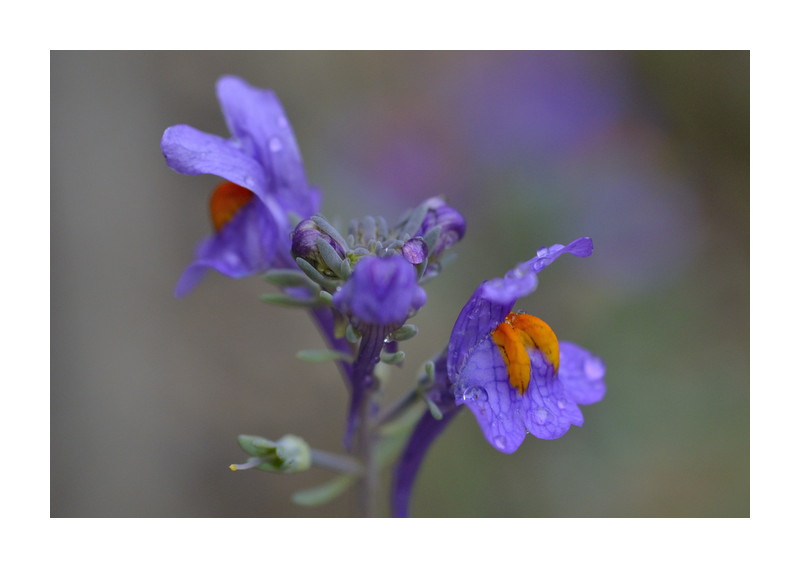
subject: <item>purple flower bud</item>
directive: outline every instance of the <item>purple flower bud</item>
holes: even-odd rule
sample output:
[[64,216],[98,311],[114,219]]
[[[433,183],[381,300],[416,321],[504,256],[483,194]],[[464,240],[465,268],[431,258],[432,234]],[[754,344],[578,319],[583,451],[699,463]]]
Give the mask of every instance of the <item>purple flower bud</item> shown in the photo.
[[426,243],[421,237],[415,237],[403,243],[402,250],[403,257],[409,262],[414,265],[419,265],[427,258],[428,250]]
[[439,226],[440,232],[432,251],[432,256],[437,257],[443,252],[458,242],[464,235],[466,227],[464,217],[455,209],[451,207],[441,197],[434,197],[425,201],[428,211],[424,219],[420,230],[417,236],[424,235],[434,228]]
[[300,257],[307,261],[322,273],[330,276],[332,272],[331,267],[328,267],[320,250],[318,239],[322,238],[326,242],[330,245],[341,258],[345,258],[345,252],[339,242],[321,229],[319,225],[312,219],[305,219],[298,224],[292,233],[292,254],[295,258]]
[[401,326],[412,312],[420,308],[426,302],[426,293],[417,283],[417,276],[414,267],[400,255],[383,258],[368,256],[361,259],[354,267],[352,276],[333,296],[334,307],[352,316],[364,324]]

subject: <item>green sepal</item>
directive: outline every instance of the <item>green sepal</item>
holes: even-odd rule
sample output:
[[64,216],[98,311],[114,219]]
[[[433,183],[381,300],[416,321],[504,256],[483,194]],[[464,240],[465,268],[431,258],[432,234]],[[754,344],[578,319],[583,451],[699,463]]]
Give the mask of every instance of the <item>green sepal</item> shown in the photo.
[[429,252],[429,255],[432,254],[441,232],[441,226],[437,225],[428,231],[423,237],[425,243]]
[[321,232],[325,233],[336,241],[344,251],[348,249],[348,243],[335,227],[328,222],[323,216],[315,215],[310,218],[317,226]]
[[[275,443],[260,436],[240,435],[238,441],[243,450],[256,458],[261,463],[254,468],[273,472],[290,473],[304,471],[311,467],[311,450],[307,443],[300,437],[288,434],[284,436]],[[255,461],[251,458],[248,463]]]
[[345,333],[344,336],[347,341],[354,344],[358,344],[360,342],[361,336],[349,323],[345,329]]
[[319,285],[314,282],[305,274],[296,270],[284,269],[275,269],[267,272],[263,277],[266,281],[282,287],[304,287],[315,291],[319,291]]
[[443,417],[441,410],[436,403],[431,400],[428,396],[422,396],[427,405],[429,411],[434,419],[438,421],[442,419]]
[[424,220],[425,216],[428,212],[428,208],[425,204],[421,204],[411,212],[407,220],[401,230],[401,237],[404,232],[410,237],[413,237],[420,229]]
[[268,440],[262,437],[250,435],[240,435],[238,438],[238,442],[241,448],[247,453],[255,457],[266,457],[270,451],[274,451],[275,443]]
[[336,290],[341,283],[341,280],[326,277],[307,261],[300,257],[296,257],[295,261],[304,274],[305,274],[315,283],[328,292],[332,292]]
[[410,339],[414,337],[418,334],[418,327],[412,324],[406,324],[391,333],[391,339],[395,341],[402,341]]
[[319,506],[327,503],[339,496],[357,480],[356,476],[348,475],[335,477],[330,481],[319,486],[296,492],[292,496],[292,500],[295,504],[308,507]]
[[284,295],[282,294],[263,294],[260,298],[262,302],[274,305],[286,307],[298,307],[309,308],[318,307],[322,304],[318,298],[310,299],[302,299]]
[[342,360],[352,362],[353,358],[350,354],[346,354],[339,351],[328,349],[305,349],[297,352],[296,357],[303,361],[313,363],[322,363],[331,361]]
[[328,241],[321,237],[318,237],[316,241],[317,249],[321,258],[325,265],[329,269],[338,277],[345,280],[347,276],[343,276],[342,267],[342,258],[333,246]]
[[388,353],[384,351],[380,356],[380,360],[384,363],[391,365],[400,365],[405,359],[405,354],[403,351],[399,351],[392,353]]

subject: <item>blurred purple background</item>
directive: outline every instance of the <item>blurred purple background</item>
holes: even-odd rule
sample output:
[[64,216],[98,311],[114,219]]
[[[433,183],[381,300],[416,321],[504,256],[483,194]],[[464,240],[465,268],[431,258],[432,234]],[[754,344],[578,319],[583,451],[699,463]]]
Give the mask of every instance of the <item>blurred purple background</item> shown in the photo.
[[472,416],[464,412],[436,443],[423,467],[411,507],[417,516],[708,516],[749,516],[749,52],[53,52],[51,56],[52,359],[51,384],[51,515],[55,517],[276,517],[353,515],[353,495],[313,510],[292,505],[289,494],[329,479],[322,470],[291,476],[229,471],[226,465],[244,459],[234,439],[242,432],[273,438],[292,432],[325,450],[339,451],[347,394],[332,365],[301,364],[291,353],[323,345],[303,313],[262,305],[257,296],[271,288],[258,278],[236,281],[212,274],[188,297],[177,301],[171,293],[198,240],[210,230],[205,204],[216,179],[176,175],[164,165],[158,142],[165,127],[179,122],[228,136],[213,90],[218,75],[235,74],[278,93],[296,131],[310,181],[324,189],[323,212],[331,221],[378,213],[392,220],[430,195],[444,195],[467,217],[468,233],[456,250],[458,257],[428,288],[428,304],[415,319],[422,333],[405,346],[408,357],[403,373],[395,373],[391,393],[405,392],[420,365],[446,343],[457,313],[479,281],[499,275],[543,246],[591,235],[596,243],[593,258],[562,260],[542,275],[538,291],[518,305],[550,323],[561,338],[576,342],[606,358],[608,391],[605,401],[584,409],[586,425],[553,442],[530,438],[511,457],[496,452],[484,441]]

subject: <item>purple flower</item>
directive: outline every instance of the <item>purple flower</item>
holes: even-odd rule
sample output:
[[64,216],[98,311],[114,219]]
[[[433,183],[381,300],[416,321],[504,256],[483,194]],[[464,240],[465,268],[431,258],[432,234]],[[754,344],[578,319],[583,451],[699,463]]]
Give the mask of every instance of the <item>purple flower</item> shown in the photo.
[[216,232],[204,240],[197,248],[195,261],[185,270],[176,288],[176,295],[185,295],[196,285],[209,267],[231,277],[239,278],[277,266],[292,267],[289,213],[303,218],[311,216],[319,210],[320,192],[307,183],[300,153],[290,126],[278,99],[272,91],[255,88],[238,77],[224,76],[217,81],[217,95],[232,137],[228,139],[202,132],[188,125],[177,125],[167,128],[162,137],[161,147],[168,166],[184,175],[213,174],[228,180],[215,190],[211,200],[211,212]]
[[395,255],[388,257],[365,256],[354,266],[352,276],[333,296],[334,306],[341,311],[352,316],[361,325],[388,326],[395,329],[403,324],[411,313],[419,309],[426,302],[426,293],[417,283],[417,274],[414,268],[403,256]]
[[465,405],[472,411],[489,443],[502,452],[512,453],[520,446],[527,432],[541,439],[554,439],[564,435],[571,425],[581,426],[584,418],[577,404],[589,404],[599,401],[605,393],[604,375],[605,367],[603,361],[577,345],[558,340],[548,325],[536,317],[511,312],[516,300],[532,292],[537,284],[536,274],[565,252],[584,258],[590,255],[593,247],[591,239],[583,237],[565,246],[559,244],[540,249],[535,257],[519,265],[503,277],[487,281],[480,285],[462,310],[452,331],[448,354],[447,367],[457,405]]
[[510,454],[519,447],[528,431],[539,438],[550,439],[561,437],[572,425],[582,425],[583,418],[576,404],[589,404],[599,401],[605,393],[603,361],[575,344],[558,341],[549,326],[536,317],[510,312],[516,300],[534,291],[537,285],[537,274],[563,253],[584,257],[592,255],[593,241],[585,236],[565,246],[558,244],[540,249],[535,257],[517,266],[503,277],[483,282],[468,301],[455,322],[447,352],[436,359],[434,384],[427,395],[438,407],[443,417],[438,420],[427,412],[417,423],[395,468],[392,490],[393,516],[407,516],[411,490],[420,466],[429,447],[461,408],[467,406],[475,415],[487,440],[498,450]]

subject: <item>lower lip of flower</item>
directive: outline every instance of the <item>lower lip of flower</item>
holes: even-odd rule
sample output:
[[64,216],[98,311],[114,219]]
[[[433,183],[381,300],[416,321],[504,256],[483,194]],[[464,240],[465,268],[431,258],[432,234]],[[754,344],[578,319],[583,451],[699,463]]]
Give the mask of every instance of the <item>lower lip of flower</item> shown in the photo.
[[509,384],[518,391],[520,395],[526,393],[531,377],[531,365],[529,349],[536,349],[540,351],[546,360],[552,364],[556,375],[559,367],[560,352],[557,338],[551,327],[541,319],[530,315],[511,312],[506,317],[492,332],[493,342],[499,347],[508,371]]
[[209,203],[211,219],[214,226],[215,231],[219,232],[236,214],[243,207],[250,202],[254,195],[250,190],[231,182],[224,182],[215,188]]

